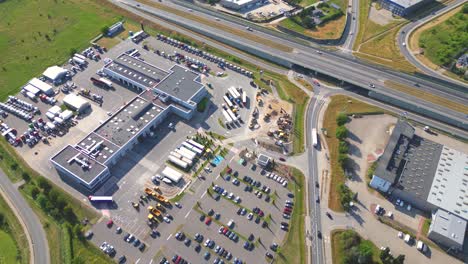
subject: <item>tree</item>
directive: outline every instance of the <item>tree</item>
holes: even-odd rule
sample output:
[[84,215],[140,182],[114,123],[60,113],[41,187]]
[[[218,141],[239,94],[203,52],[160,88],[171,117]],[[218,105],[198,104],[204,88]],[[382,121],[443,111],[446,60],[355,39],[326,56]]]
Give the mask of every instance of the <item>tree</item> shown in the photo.
[[342,140],[347,137],[348,131],[346,127],[342,125],[340,126],[338,126],[336,130],[336,134],[335,132],[336,137],[340,140]]
[[349,144],[345,141],[340,141],[339,144],[339,153],[343,154],[347,154],[349,151]]
[[372,263],[372,247],[368,244],[370,243],[361,243],[358,249],[359,253],[358,262],[361,263]]
[[45,193],[48,193],[50,190],[52,186],[50,184],[45,178],[41,177],[40,176],[37,180],[38,186],[42,189],[43,189]]
[[305,16],[307,17],[302,18],[302,23],[304,27],[310,29],[315,28],[316,25],[314,20],[309,16]]
[[468,3],[467,3],[463,5],[462,12],[464,14],[468,14]]
[[390,253],[390,249],[391,248],[387,247],[385,249],[380,252],[380,258],[381,260],[384,264],[389,263],[390,258],[393,262],[393,258]]
[[403,264],[405,259],[405,255],[399,255],[398,257],[394,259],[393,264]]
[[78,239],[83,240],[84,237],[80,226],[78,225],[80,224],[75,224],[77,225],[74,225],[73,229],[73,233]]
[[31,196],[35,201],[37,197],[40,192],[40,191],[37,187],[33,187],[31,190]]
[[339,188],[339,190],[340,202],[344,210],[347,211],[350,209],[350,203],[353,199],[353,193],[349,188],[349,187],[344,184],[340,184],[338,188]]
[[48,201],[47,197],[43,194],[41,194],[43,193],[39,194],[37,198],[37,202],[42,209],[46,209]]
[[26,172],[23,172],[22,175],[22,177],[25,182],[29,182],[31,180],[31,176]]
[[105,26],[101,28],[101,32],[104,36],[105,35],[107,34],[109,30],[109,26]]
[[338,126],[341,126],[345,124],[348,120],[348,116],[344,113],[339,113],[336,118],[336,122]]
[[73,210],[70,206],[66,206],[63,210],[63,215],[65,219],[66,220],[71,223],[75,222],[76,220],[76,216]]

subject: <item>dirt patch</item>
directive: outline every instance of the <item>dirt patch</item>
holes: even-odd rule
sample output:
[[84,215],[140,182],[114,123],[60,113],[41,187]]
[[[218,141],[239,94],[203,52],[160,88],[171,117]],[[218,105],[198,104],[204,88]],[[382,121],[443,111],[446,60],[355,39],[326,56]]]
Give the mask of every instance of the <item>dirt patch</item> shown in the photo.
[[[252,114],[248,124],[252,123],[252,120],[256,120],[258,127],[251,129],[252,138],[256,138],[257,140],[267,144],[275,144],[275,142],[280,141],[284,144],[290,141],[290,135],[288,131],[293,127],[289,126],[285,126],[290,128],[288,129],[280,129],[278,123],[279,119],[284,120],[288,115],[291,119],[293,107],[289,102],[277,99],[272,93],[258,95],[255,106],[255,108],[259,111],[256,119]],[[255,109],[253,113],[258,112]],[[286,119],[285,122],[289,122]],[[273,136],[268,136],[269,134]]]
[[395,21],[395,20],[392,13],[386,9],[382,9],[378,10],[375,3],[374,2],[371,6],[369,13],[369,19],[373,22],[378,24],[384,26],[391,23]]

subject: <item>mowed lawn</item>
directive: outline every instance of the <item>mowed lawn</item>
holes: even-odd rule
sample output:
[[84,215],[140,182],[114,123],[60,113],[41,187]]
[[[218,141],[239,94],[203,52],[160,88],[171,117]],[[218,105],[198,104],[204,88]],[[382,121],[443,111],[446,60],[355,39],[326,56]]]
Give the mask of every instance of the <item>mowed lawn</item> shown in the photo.
[[0,263],[21,263],[17,260],[18,254],[18,249],[11,235],[0,229]]
[[0,100],[4,99],[7,95],[18,92],[20,87],[33,77],[41,74],[48,66],[65,62],[72,48],[81,49],[89,45],[89,41],[100,33],[101,28],[108,26],[117,21],[118,17],[112,12],[90,0],[70,0],[64,1],[42,0],[40,1],[7,1],[0,4]]

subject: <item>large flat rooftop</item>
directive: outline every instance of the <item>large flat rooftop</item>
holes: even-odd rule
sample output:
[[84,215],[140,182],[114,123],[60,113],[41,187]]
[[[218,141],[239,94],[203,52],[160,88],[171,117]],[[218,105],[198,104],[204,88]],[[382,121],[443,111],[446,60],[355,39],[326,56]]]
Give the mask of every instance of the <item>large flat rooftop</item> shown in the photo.
[[79,150],[72,146],[68,145],[61,151],[51,158],[51,160],[59,164],[64,168],[83,181],[87,183],[91,183],[93,179],[102,173],[107,167],[102,164],[89,156],[82,153]]
[[105,164],[108,159],[115,153],[119,150],[120,147],[108,140],[93,132],[90,133],[74,147],[78,149],[82,149],[90,153],[90,157],[91,156],[100,163]]
[[430,192],[427,201],[437,206],[455,214],[465,219],[468,219],[468,154],[449,148],[444,146],[441,152],[440,158],[434,173],[434,179],[430,187]]
[[161,69],[138,58],[136,58],[124,53],[119,56],[109,64],[106,67],[111,70],[118,73],[123,76],[136,82],[142,86],[150,88],[156,85],[164,78],[170,73]]
[[404,190],[421,199],[426,200],[430,191],[431,187],[438,164],[438,161],[442,151],[443,145],[434,142],[415,135],[410,141],[406,149],[406,153],[403,149],[404,164],[397,185]]
[[144,127],[158,116],[164,109],[160,106],[158,106],[138,96],[122,108],[110,118],[108,119],[94,131],[96,134],[120,147],[122,147]]
[[171,96],[183,101],[189,101],[199,90],[203,88],[203,84],[198,81],[199,74],[178,65],[174,65],[171,69],[171,73],[164,78],[155,88]]

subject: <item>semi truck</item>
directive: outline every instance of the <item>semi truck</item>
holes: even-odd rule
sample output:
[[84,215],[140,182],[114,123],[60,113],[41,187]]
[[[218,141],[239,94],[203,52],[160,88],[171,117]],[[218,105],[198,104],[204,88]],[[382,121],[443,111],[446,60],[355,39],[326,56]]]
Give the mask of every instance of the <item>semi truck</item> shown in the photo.
[[314,128],[312,130],[312,143],[314,147],[317,147],[318,143],[318,139],[317,130],[318,129]]
[[245,107],[247,103],[247,95],[245,91],[243,91],[242,94],[242,102],[244,106]]
[[[97,79],[93,77],[90,78],[90,79],[93,83],[95,85],[102,88],[109,89],[113,87],[112,84],[112,82],[108,80],[104,78]],[[108,82],[106,82],[101,79],[107,80],[108,81]],[[109,83],[107,83],[110,82],[110,86],[109,87]]]
[[188,142],[188,143],[202,150],[203,152],[205,148],[205,147],[201,144],[191,139],[186,141]]
[[199,155],[202,155],[203,153],[203,151],[196,147],[192,145],[187,142],[183,142],[182,145],[188,149],[194,152]]
[[94,202],[113,202],[113,197],[111,196],[92,196],[92,195],[88,197],[89,201]]
[[187,163],[184,161],[180,159],[175,157],[176,156],[169,155],[169,160],[174,164],[178,166],[183,169],[186,169],[188,167],[188,163]]
[[196,157],[196,153],[190,150],[183,146],[182,145],[179,149],[179,153],[183,156],[191,160],[192,160]]
[[230,125],[234,122],[233,121],[231,117],[227,112],[228,111],[224,110],[222,112],[224,117],[226,121],[225,122],[226,125]]

